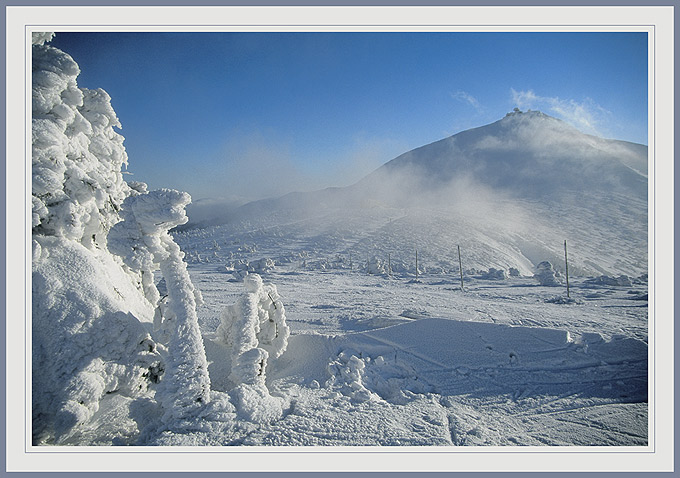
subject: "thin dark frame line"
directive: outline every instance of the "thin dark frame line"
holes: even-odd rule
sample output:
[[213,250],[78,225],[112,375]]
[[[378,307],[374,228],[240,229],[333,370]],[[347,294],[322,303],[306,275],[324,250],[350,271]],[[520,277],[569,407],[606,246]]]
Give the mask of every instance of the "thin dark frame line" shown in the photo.
[[[27,393],[29,388],[28,377],[28,361],[29,320],[24,320],[24,374],[24,384],[23,389],[26,396],[23,401],[24,411],[24,427],[23,434],[29,430],[28,405],[29,398]],[[23,147],[24,151],[24,157],[27,164],[24,167],[23,197],[26,199],[23,210],[24,224],[23,231],[27,236],[28,232],[26,217],[28,216],[28,207],[29,201],[27,188],[28,174],[28,153],[27,146],[29,136],[32,140],[32,129],[25,134]],[[25,78],[24,85],[23,117],[24,123],[24,128],[27,128],[28,120],[27,97],[28,99],[28,78]],[[28,305],[28,287],[25,287],[23,309],[24,307],[24,317],[28,319],[27,303]],[[24,45],[24,58],[23,69],[25,75],[28,71],[28,62],[26,45]],[[28,258],[28,252],[27,247],[28,237],[24,237],[23,245],[24,249],[24,268]],[[33,378],[31,370],[31,382],[30,386],[31,394],[31,409],[33,408],[32,397],[33,387],[32,380]],[[24,270],[24,284],[28,285],[28,270]],[[33,426],[32,419],[32,410],[31,413],[31,431]],[[32,313],[30,323],[32,332]],[[31,293],[33,284],[31,279]],[[31,356],[32,354],[32,342],[31,340]],[[27,443],[27,436],[23,443]],[[32,71],[31,73],[31,83],[32,81]]]
[[[153,28],[176,27],[198,27],[202,28],[219,27],[337,27],[354,27],[358,28],[371,27],[400,27],[423,28],[450,27],[506,27],[529,28],[560,27],[569,28],[575,27],[586,28],[639,27],[655,27],[655,24],[586,24],[582,25],[574,24],[528,24],[524,25],[512,24],[429,24],[425,25],[413,24],[371,24],[268,24],[173,24],[153,25]],[[44,24],[25,24],[26,28],[39,27],[67,26],[116,28],[129,27],[141,27],[152,26],[147,24],[122,24],[118,25],[104,24],[58,24],[54,23]],[[588,33],[586,30],[578,33]],[[266,32],[252,32],[255,33],[268,33]],[[509,30],[508,33],[516,33]],[[521,32],[524,33],[534,33],[532,32]],[[537,31],[536,33],[546,33]],[[415,31],[412,33],[419,33]]]
[[[652,199],[654,213],[653,217],[654,221],[654,238],[653,259],[651,262],[655,265],[654,270],[654,312],[653,331],[652,336],[655,340],[651,359],[655,374],[653,384],[653,396],[654,408],[656,411],[657,401],[656,377],[657,370],[656,366],[657,362],[656,358],[658,353],[656,339],[656,328],[657,322],[656,318],[657,302],[657,290],[656,286],[657,282],[657,271],[656,262],[657,252],[656,247],[657,243],[656,224],[656,196],[657,192],[656,185],[656,140],[657,128],[656,130],[657,119],[656,96],[657,92],[656,57],[657,51],[655,25],[652,28],[652,38],[654,55],[648,59],[648,76],[649,74],[649,69],[654,72],[653,107],[654,128],[653,129],[654,143],[653,158],[652,158],[654,173],[652,179],[654,194]],[[654,439],[653,448],[656,452],[657,425],[656,414],[650,419],[653,423],[653,429]],[[648,311],[648,331],[650,326],[649,321],[649,308]],[[648,407],[648,424],[650,420]],[[650,69],[650,61],[653,63]],[[648,379],[649,377],[649,366],[648,368]]]
[[[570,28],[575,27],[597,28],[602,27],[614,28],[619,27],[628,27],[651,28],[651,32],[646,33],[653,35],[654,55],[648,61],[648,69],[652,61],[651,70],[656,72],[656,24],[579,25],[553,25],[549,24],[533,25],[519,25],[481,24],[477,25],[449,24],[426,25],[404,24],[374,25],[370,24],[362,25],[356,25],[316,24],[312,25],[300,24],[253,24],[227,25],[223,24],[209,25],[192,25],[168,24],[166,25],[154,25],[154,27],[192,26],[201,27],[315,27],[351,27],[362,28],[374,26],[379,27],[404,27],[423,28],[452,27],[498,27],[507,26],[520,28],[525,27],[540,28],[554,26]],[[396,453],[441,454],[467,454],[474,455],[479,453],[506,454],[516,454],[522,450],[485,451],[483,447],[475,447],[479,452],[446,450],[436,451],[427,448],[423,450],[405,450],[399,447],[393,451],[367,450],[360,448],[353,450],[334,450],[323,447],[325,451],[307,451],[293,447],[289,450],[263,450],[259,447],[249,452],[231,448],[227,449],[237,451],[217,451],[205,450],[198,447],[191,450],[175,450],[171,448],[165,449],[149,450],[135,449],[134,453],[159,454],[169,453],[192,454],[200,453],[205,454],[240,454],[262,453],[283,454],[296,453],[307,454],[330,453],[336,454],[353,453],[389,454]],[[640,448],[653,448],[649,450],[640,449],[603,451],[595,450],[579,450],[567,449],[558,451],[548,450],[528,450],[524,453],[554,454],[593,453],[606,455],[611,454],[631,453],[647,455],[656,453],[657,420],[655,414],[652,418],[654,425],[654,439],[653,443]],[[57,449],[51,449],[29,450],[28,447],[38,448],[24,440],[25,446],[23,451],[27,454],[53,454],[86,453],[90,455],[109,454],[113,451],[92,451],[80,449],[71,451],[64,451]],[[656,227],[656,146],[653,157],[653,167],[654,173],[652,181],[655,193],[652,199],[654,206],[654,223]],[[29,29],[39,27],[70,26],[54,24],[45,25],[39,24],[24,24],[25,35],[30,33]],[[24,353],[26,358],[28,351],[27,343],[29,321],[25,319],[24,334]],[[27,227],[28,201],[24,205],[23,225],[26,235],[28,231]],[[28,379],[28,359],[24,363],[24,390],[27,391]],[[28,429],[27,400],[24,400],[24,434]],[[133,25],[87,24],[88,27],[105,26],[109,28],[137,26]],[[24,158],[28,159],[27,141],[32,132],[26,131],[24,138]],[[28,318],[27,307],[28,287],[24,291],[24,317]],[[657,137],[656,124],[657,111],[655,107],[653,115],[655,119],[653,133],[655,146]],[[24,167],[24,197],[27,198],[27,168]],[[657,343],[652,351],[652,361],[656,372]],[[656,105],[656,93],[657,75],[654,74],[653,104]],[[24,250],[24,264],[28,258],[27,238],[25,238],[23,246]],[[24,72],[28,71],[27,49],[24,48]],[[24,127],[28,121],[28,112],[24,101]],[[27,77],[24,82],[24,99],[28,98],[27,93],[28,84]],[[654,384],[654,408],[656,409],[657,397],[655,379]],[[653,257],[655,264],[657,238],[655,233]],[[517,32],[509,31],[506,33],[549,33],[540,31],[524,32]],[[114,447],[116,453],[129,453],[131,450],[120,450]],[[655,319],[652,336],[656,337],[656,321]],[[654,311],[656,311],[656,287],[654,293]],[[657,273],[655,266],[654,275],[654,281],[656,284]],[[429,33],[426,31],[413,31],[409,33]],[[27,271],[24,271],[24,284],[27,280]],[[292,33],[323,33],[310,31],[311,32],[289,32]],[[573,33],[591,33],[587,30]],[[151,31],[148,33],[165,33],[158,31]],[[193,33],[188,32],[169,32],[171,33]],[[257,31],[251,33],[269,33]],[[458,33],[475,33],[463,31]],[[218,32],[204,32],[208,33],[220,33]]]

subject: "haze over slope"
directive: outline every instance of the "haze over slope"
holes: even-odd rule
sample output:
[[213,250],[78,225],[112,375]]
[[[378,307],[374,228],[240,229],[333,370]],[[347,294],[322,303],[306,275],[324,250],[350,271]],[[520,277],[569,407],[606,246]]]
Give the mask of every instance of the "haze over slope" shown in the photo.
[[419,249],[425,261],[435,262],[444,269],[458,265],[453,251],[459,243],[466,254],[465,268],[481,269],[514,267],[529,275],[540,261],[549,260],[559,266],[563,259],[563,243],[566,238],[572,245],[573,272],[579,274],[642,274],[647,269],[647,146],[586,135],[564,122],[537,111],[523,112],[516,110],[495,123],[465,131],[406,153],[390,161],[352,186],[305,193],[292,193],[282,197],[248,203],[217,220],[227,228],[217,234],[253,233],[261,228],[277,227],[281,236],[295,237],[304,242],[305,238],[314,237],[313,248],[330,253],[355,252],[362,257],[373,256],[412,257],[414,249]]

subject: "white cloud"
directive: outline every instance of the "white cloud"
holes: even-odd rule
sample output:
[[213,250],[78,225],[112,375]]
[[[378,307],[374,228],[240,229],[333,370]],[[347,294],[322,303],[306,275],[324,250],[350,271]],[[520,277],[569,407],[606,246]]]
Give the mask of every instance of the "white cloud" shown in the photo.
[[455,93],[451,93],[451,97],[459,101],[466,102],[478,111],[482,109],[481,105],[477,99],[471,95],[464,91],[460,90]]
[[580,102],[573,99],[564,99],[557,97],[548,97],[536,95],[533,90],[519,91],[511,89],[512,102],[521,109],[531,109],[543,111],[566,121],[583,132],[602,136],[607,134],[605,125],[610,121],[612,113],[599,105],[590,98],[586,98]]

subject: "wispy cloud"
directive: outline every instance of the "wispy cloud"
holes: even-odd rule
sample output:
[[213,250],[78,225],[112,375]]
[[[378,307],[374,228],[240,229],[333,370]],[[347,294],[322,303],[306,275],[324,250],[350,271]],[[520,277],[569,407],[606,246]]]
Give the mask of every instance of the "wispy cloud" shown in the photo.
[[583,132],[599,135],[607,134],[606,125],[611,119],[612,113],[601,106],[588,97],[579,102],[573,99],[565,99],[557,97],[548,97],[535,94],[533,90],[522,91],[518,91],[511,89],[512,102],[521,109],[535,109],[550,113],[568,122]]
[[467,103],[477,110],[481,112],[482,107],[479,101],[475,97],[464,91],[460,90],[455,93],[451,93],[451,97],[456,100]]

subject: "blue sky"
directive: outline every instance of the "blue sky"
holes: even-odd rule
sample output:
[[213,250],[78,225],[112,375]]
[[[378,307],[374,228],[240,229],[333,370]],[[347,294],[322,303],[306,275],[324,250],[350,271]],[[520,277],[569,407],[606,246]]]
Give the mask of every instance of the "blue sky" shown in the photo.
[[274,196],[297,190],[349,185],[399,154],[466,129],[494,122],[516,107],[538,110],[565,120],[586,133],[647,144],[647,35],[643,33],[58,33],[51,44],[71,54],[81,67],[78,86],[106,90],[122,123],[132,179],[147,182],[152,189],[166,187],[188,191],[193,198],[238,196],[250,199]]

